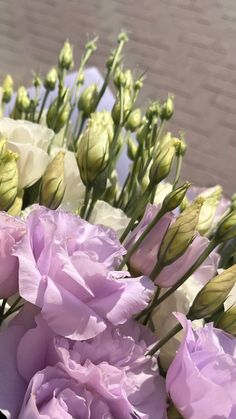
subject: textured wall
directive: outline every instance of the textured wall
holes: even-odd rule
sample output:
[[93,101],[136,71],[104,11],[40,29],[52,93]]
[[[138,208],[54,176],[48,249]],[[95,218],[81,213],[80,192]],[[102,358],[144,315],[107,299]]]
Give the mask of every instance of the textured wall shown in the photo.
[[77,46],[78,56],[88,36],[100,35],[99,49],[90,62],[104,71],[104,59],[112,46],[116,35],[122,27],[129,30],[131,42],[127,47],[127,64],[133,64],[137,69],[147,71],[146,89],[142,96],[142,101],[145,105],[149,98],[164,98],[168,91],[176,95],[176,113],[169,127],[177,134],[179,130],[184,130],[189,147],[182,175],[197,184],[204,185],[222,184],[228,195],[236,191],[236,9],[236,0],[85,0],[0,0],[0,77],[9,71],[18,83],[27,83],[31,75],[29,68],[44,73],[54,62],[65,37]]

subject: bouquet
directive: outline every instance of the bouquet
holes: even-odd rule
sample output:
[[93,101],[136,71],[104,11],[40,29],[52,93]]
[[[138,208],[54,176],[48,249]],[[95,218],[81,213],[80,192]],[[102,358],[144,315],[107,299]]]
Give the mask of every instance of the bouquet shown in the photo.
[[[43,80],[34,74],[33,87],[29,92],[22,85],[14,95],[12,78],[7,74],[1,89],[0,148],[0,325],[0,409],[2,417],[14,419],[59,418],[103,419],[226,418],[234,419],[236,415],[236,264],[236,198],[226,199],[220,185],[200,189],[181,179],[181,168],[186,150],[185,135],[181,132],[175,136],[167,130],[167,124],[174,112],[174,98],[170,95],[163,101],[149,103],[146,110],[137,106],[140,91],[144,83],[144,75],[125,68],[122,57],[123,48],[128,39],[126,32],[120,32],[116,47],[107,59],[105,77],[101,84],[84,85],[88,60],[96,49],[97,39],[87,43],[72,85],[68,87],[68,72],[73,68],[73,48],[67,40],[59,55],[57,66],[52,68]],[[101,105],[110,85],[116,97],[111,110]]]

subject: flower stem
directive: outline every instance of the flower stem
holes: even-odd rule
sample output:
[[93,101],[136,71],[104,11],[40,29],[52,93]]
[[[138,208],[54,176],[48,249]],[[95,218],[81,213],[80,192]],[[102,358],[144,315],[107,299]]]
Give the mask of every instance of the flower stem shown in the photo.
[[40,118],[41,120],[42,115],[47,99],[50,92],[51,91],[47,90],[45,92],[41,106],[37,120],[37,123],[40,123]]
[[84,218],[85,213],[89,202],[91,192],[91,188],[90,186],[86,186],[85,196],[84,198],[84,202],[80,213],[80,217],[83,218]]
[[173,184],[173,188],[172,190],[176,189],[176,187],[179,181],[181,170],[183,158],[181,154],[180,153],[177,157],[177,163],[175,176]]
[[165,336],[152,347],[146,354],[147,355],[153,356],[160,348],[164,345],[174,336],[182,329],[182,325],[179,323],[171,329],[167,334],[166,336]]

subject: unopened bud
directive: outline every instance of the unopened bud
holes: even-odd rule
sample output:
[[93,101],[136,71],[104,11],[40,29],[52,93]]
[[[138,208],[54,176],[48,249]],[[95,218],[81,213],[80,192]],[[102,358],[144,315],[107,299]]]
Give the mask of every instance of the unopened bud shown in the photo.
[[123,31],[122,30],[118,36],[118,43],[124,42],[128,42],[129,39],[128,36],[127,32]]
[[24,192],[23,190],[19,190],[17,193],[17,195],[12,205],[11,206],[8,210],[7,213],[13,216],[19,216],[21,212],[22,208],[23,200],[23,196]]
[[160,113],[160,106],[159,102],[156,101],[156,102],[151,103],[148,108],[146,112],[146,115],[147,119],[152,119],[154,117],[158,117]]
[[142,116],[141,111],[138,107],[137,109],[133,110],[130,114],[125,125],[126,129],[131,131],[132,132],[136,131],[139,127],[142,121]]
[[182,212],[190,205],[190,203],[187,197],[185,196],[179,207],[181,213]]
[[185,182],[182,186],[170,192],[165,198],[163,202],[162,207],[165,211],[166,212],[171,211],[178,207],[182,202],[185,196],[187,191],[191,184],[189,182]]
[[90,122],[91,120],[93,125],[97,124],[100,129],[104,129],[107,134],[109,142],[110,145],[112,141],[114,136],[114,125],[113,120],[111,116],[110,112],[104,110],[100,112],[96,112],[91,115]]
[[219,310],[223,304],[234,285],[236,281],[236,265],[233,265],[222,273],[216,276],[207,283],[200,291],[196,297],[190,309],[188,317],[192,320],[197,319],[204,318],[208,318]]
[[13,81],[12,77],[8,74],[5,78],[3,82],[3,95],[2,99],[3,103],[9,103],[9,102],[11,99],[13,91]]
[[184,156],[186,152],[187,147],[185,142],[181,139],[177,139],[179,140],[179,144],[176,150],[176,155],[179,156]]
[[64,177],[64,165],[65,153],[62,151],[60,151],[49,164],[42,178],[39,203],[49,208],[54,209],[58,208],[63,198],[65,190]]
[[70,70],[73,66],[73,48],[71,44],[67,41],[65,41],[64,45],[59,55],[59,66],[61,69]]
[[44,83],[44,86],[46,90],[53,91],[55,89],[57,81],[58,76],[57,71],[55,67],[53,67],[48,73],[46,76]]
[[17,194],[18,180],[18,172],[17,163],[18,155],[8,150],[6,150],[4,157],[0,161],[0,211],[6,211],[10,208],[13,203],[15,199]]
[[[203,204],[200,212],[199,221],[197,228],[197,229],[201,235],[207,234],[207,232],[211,229],[215,216],[218,205],[222,195],[222,188],[218,185],[209,196],[205,195],[205,200]],[[199,195],[204,197],[204,193],[203,195]]]
[[81,135],[78,143],[77,154],[77,160],[80,172],[81,178],[83,182],[86,186],[90,185],[91,186],[95,180],[103,171],[107,166],[109,159],[109,134],[105,124],[99,125],[92,117],[88,123],[86,130]]
[[232,195],[231,202],[231,211],[232,211],[236,210],[236,193]]
[[4,156],[6,152],[6,146],[7,140],[6,136],[0,133],[0,159],[4,158]]
[[96,36],[95,38],[87,42],[85,46],[85,50],[88,51],[94,52],[97,48],[97,39],[98,39]]
[[57,98],[56,98],[49,107],[46,118],[47,124],[48,127],[54,130],[55,133],[58,133],[63,127],[66,123],[68,119],[70,112],[70,106],[68,101],[66,101],[64,105],[60,107],[59,111],[58,109]]
[[88,87],[84,89],[79,99],[78,104],[78,109],[83,112],[84,116],[88,118],[91,114],[95,111],[98,97],[99,96],[99,92],[97,84],[93,84]]
[[166,265],[170,264],[183,255],[195,237],[196,229],[198,222],[200,210],[204,199],[199,198],[192,204],[182,213],[180,214],[176,220],[170,227],[167,231],[162,241],[159,252],[158,257],[162,264]]
[[28,111],[30,107],[30,99],[27,92],[26,88],[22,86],[18,89],[16,100],[16,107],[19,111],[24,112],[28,112]]
[[221,329],[230,334],[236,337],[236,306],[234,306],[232,307],[221,315],[218,320],[216,324],[216,327]]
[[215,238],[220,242],[222,242],[233,238],[236,237],[236,210],[235,210],[225,217],[219,225],[217,230],[215,234]]
[[[132,102],[129,90],[127,89],[124,90],[123,99],[123,119],[125,119],[130,111],[132,106]],[[120,101],[120,97],[119,97],[113,107],[112,112],[112,117],[115,124],[119,124],[120,120],[121,105]]]
[[160,115],[162,120],[169,120],[172,116],[174,112],[174,98],[173,96],[169,96],[165,103],[162,105],[161,110],[161,115]]
[[169,175],[172,165],[174,157],[176,153],[176,148],[179,144],[174,140],[175,141],[170,141],[166,146],[161,148],[158,152],[155,158],[155,156],[154,155],[154,160],[150,170],[150,181],[154,184],[158,184],[158,183]]
[[41,77],[40,79],[39,75],[35,74],[34,78],[33,79],[33,84],[36,89],[40,87],[42,84]]
[[134,161],[135,159],[135,158],[137,151],[137,146],[134,141],[133,141],[131,137],[128,138],[127,147],[127,152],[128,156],[130,159],[130,160]]

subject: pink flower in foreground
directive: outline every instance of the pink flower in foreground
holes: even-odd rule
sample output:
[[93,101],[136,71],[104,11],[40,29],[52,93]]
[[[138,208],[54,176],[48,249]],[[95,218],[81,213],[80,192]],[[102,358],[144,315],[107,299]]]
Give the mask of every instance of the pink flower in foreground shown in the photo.
[[184,328],[185,336],[175,358],[167,372],[167,390],[179,412],[187,419],[200,419],[198,418],[211,419],[216,418],[235,419],[236,415],[236,338],[220,330],[213,327],[212,323],[200,329],[193,331],[191,327],[191,322],[187,320],[185,316],[178,314],[178,318]]
[[62,211],[54,211],[37,206],[26,221],[27,233],[17,247],[15,253],[19,260],[19,291],[22,298],[40,308],[44,319],[55,333],[76,340],[90,339],[105,330],[109,322],[115,325],[122,324],[134,314],[146,307],[153,293],[153,284],[146,277],[134,278],[127,277],[129,273],[114,271],[117,265],[125,252],[113,231],[106,227],[93,225],[77,217]]
[[0,212],[0,298],[7,298],[16,293],[18,289],[18,261],[16,256],[13,256],[14,245],[21,240],[25,232],[25,227],[24,222],[10,216],[4,212]]
[[[174,222],[175,218],[173,213],[170,212],[165,214],[148,235],[131,257],[129,262],[132,270],[139,273],[149,276],[158,260],[158,252],[163,238],[170,225]],[[208,239],[197,234],[194,240],[182,256],[173,263],[165,267],[155,279],[155,283],[161,287],[166,288],[173,286],[187,271],[193,264],[207,246],[209,242]],[[126,243],[126,248],[129,249],[138,239],[155,216],[159,210],[159,206],[151,205],[149,204],[141,221],[136,228],[131,234]],[[204,272],[204,266],[211,264],[212,266],[212,276],[214,275],[219,257],[216,252],[213,252],[199,268],[194,275],[198,275],[201,270],[201,280]],[[207,267],[206,271],[208,275],[209,270]],[[210,279],[209,276],[206,280]]]
[[36,315],[36,324],[31,325],[32,315],[28,312],[34,308],[27,304],[7,330],[0,334],[0,409],[7,417],[12,419],[61,418],[66,419],[77,417],[85,419],[93,418],[100,419],[104,418],[125,419],[137,418],[148,419],[166,419],[166,396],[164,379],[159,375],[156,359],[144,356],[149,344],[153,339],[148,330],[131,321],[121,326],[114,328],[110,326],[98,336],[88,341],[81,342],[68,339],[54,335],[40,314]]

